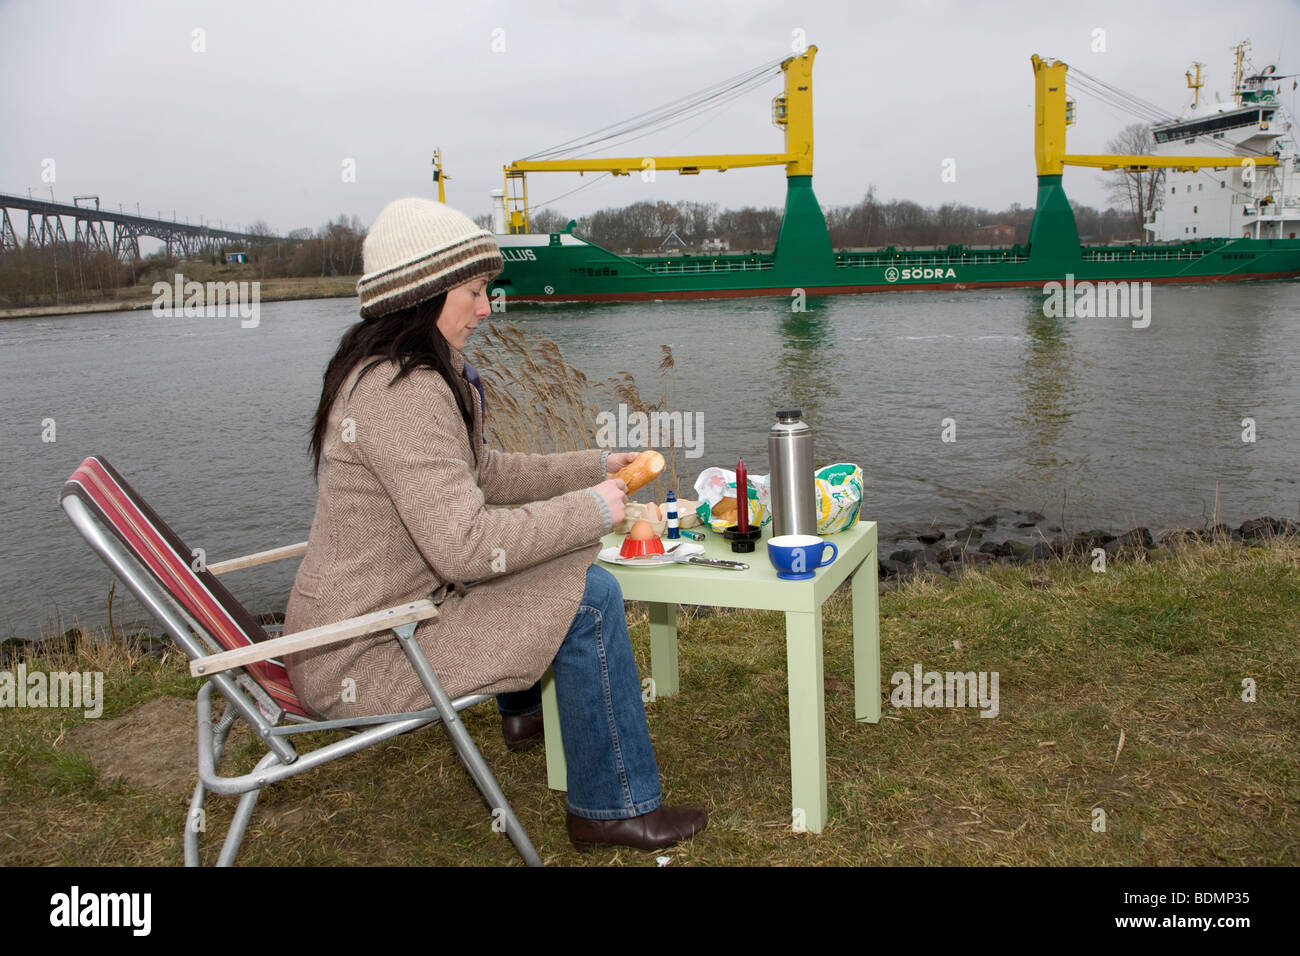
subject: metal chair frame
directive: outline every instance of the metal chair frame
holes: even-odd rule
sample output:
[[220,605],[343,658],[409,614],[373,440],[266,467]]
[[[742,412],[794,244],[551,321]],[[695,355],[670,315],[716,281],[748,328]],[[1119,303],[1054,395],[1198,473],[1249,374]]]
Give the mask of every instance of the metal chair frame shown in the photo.
[[[64,494],[60,504],[91,547],[124,582],[191,660],[191,673],[207,677],[198,692],[197,705],[199,779],[189,805],[184,836],[184,865],[199,866],[198,834],[204,821],[203,806],[208,792],[241,795],[218,858],[217,866],[233,866],[262,788],[426,725],[442,722],[455,749],[491,809],[495,828],[498,818],[526,865],[540,866],[542,861],[457,713],[494,697],[487,694],[466,695],[453,701],[447,696],[414,636],[419,620],[409,620],[413,613],[422,618],[437,616],[431,601],[387,609],[387,613],[407,612],[403,623],[389,628],[379,624],[371,633],[392,629],[430,697],[433,706],[420,711],[336,720],[314,720],[284,711],[258,684],[242,665],[276,658],[299,648],[298,634],[261,641],[250,647],[225,652],[174,596],[154,576],[135,553],[108,530],[102,517],[74,494]],[[218,770],[228,734],[238,718],[243,718],[269,750],[250,773],[222,777]],[[290,735],[337,729],[353,731],[353,735],[301,754],[289,739]],[[211,701],[214,690],[228,702],[214,728]],[[315,646],[358,637],[354,634],[318,640]],[[224,662],[221,658],[239,655],[239,665]],[[288,552],[252,563],[294,556]]]

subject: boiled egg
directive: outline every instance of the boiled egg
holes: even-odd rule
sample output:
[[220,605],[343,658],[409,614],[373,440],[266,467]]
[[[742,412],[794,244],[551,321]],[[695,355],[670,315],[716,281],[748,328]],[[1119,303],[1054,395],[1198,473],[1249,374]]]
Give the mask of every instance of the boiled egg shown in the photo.
[[653,527],[647,520],[638,520],[632,526],[628,533],[628,538],[637,541],[649,540],[657,537]]

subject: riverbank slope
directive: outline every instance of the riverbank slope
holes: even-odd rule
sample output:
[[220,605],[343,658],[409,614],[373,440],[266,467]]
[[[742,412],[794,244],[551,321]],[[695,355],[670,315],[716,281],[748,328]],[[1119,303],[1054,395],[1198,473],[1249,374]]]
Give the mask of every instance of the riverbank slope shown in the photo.
[[[255,276],[232,275],[221,277],[213,281],[259,282],[259,302],[265,302],[355,296],[358,276],[344,277],[294,277],[257,280]],[[39,317],[148,309],[152,307],[156,298],[151,285],[142,283],[117,290],[113,296],[89,302],[63,303],[52,303],[0,309],[0,319]]]
[[[780,614],[748,611],[680,614],[681,693],[645,705],[668,800],[710,807],[710,828],[690,844],[667,851],[674,865],[1296,865],[1300,860],[1294,825],[1300,801],[1300,540],[1286,536],[1245,543],[1187,541],[1158,560],[1117,558],[1098,574],[1084,561],[985,566],[954,579],[922,574],[881,597],[882,722],[855,722],[850,604],[842,591],[824,606],[826,734],[830,822],[821,835],[791,832],[784,623]],[[80,711],[0,708],[0,804],[6,808],[0,865],[178,865],[194,761],[193,699],[197,687],[180,655],[130,655],[107,643],[82,642],[26,661],[31,669],[104,671],[104,715],[87,721]],[[333,767],[270,787],[259,802],[239,862],[244,865],[516,865],[517,855],[491,822],[441,733],[407,735]],[[462,716],[546,862],[564,865],[655,865],[655,854],[573,851],[565,834],[562,796],[546,789],[543,753],[508,754],[492,707],[469,710]],[[896,674],[910,675],[922,672],[999,674],[997,715],[972,707],[896,706]],[[235,801],[212,796],[200,845],[211,863]],[[235,733],[225,773],[248,771],[257,757],[248,733]],[[648,625],[642,607],[628,611],[639,668],[648,672]]]

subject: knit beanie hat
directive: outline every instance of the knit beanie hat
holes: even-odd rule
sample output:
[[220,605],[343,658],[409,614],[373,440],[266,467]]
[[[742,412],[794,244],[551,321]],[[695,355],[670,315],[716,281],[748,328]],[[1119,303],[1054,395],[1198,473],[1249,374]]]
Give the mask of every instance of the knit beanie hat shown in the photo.
[[482,276],[491,279],[502,271],[504,263],[495,239],[463,214],[439,202],[423,198],[403,198],[387,204],[370,228],[363,243],[363,266],[365,273],[357,284],[363,318],[382,315],[417,304],[447,290]]

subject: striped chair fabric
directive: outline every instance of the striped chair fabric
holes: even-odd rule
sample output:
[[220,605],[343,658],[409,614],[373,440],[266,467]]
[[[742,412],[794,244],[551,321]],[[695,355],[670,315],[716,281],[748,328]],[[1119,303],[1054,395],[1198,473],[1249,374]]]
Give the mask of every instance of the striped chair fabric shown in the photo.
[[[103,457],[93,456],[85,459],[64,485],[60,498],[75,494],[100,519],[216,644],[226,650],[247,646],[268,638],[263,628],[211,572],[191,568],[191,550]],[[309,717],[290,681],[286,670],[277,660],[250,664],[244,669],[284,711],[302,717]]]

